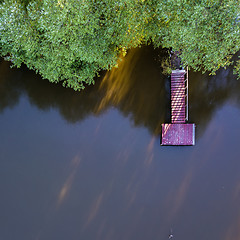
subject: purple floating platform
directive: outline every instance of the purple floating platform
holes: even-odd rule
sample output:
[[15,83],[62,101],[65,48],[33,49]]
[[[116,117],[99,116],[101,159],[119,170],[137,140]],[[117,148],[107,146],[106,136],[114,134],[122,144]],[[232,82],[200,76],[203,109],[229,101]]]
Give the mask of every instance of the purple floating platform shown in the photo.
[[166,124],[162,124],[162,132],[161,145],[171,145],[171,146],[175,145],[188,146],[195,145],[195,124],[185,124],[187,123],[180,124],[168,123],[164,123]]

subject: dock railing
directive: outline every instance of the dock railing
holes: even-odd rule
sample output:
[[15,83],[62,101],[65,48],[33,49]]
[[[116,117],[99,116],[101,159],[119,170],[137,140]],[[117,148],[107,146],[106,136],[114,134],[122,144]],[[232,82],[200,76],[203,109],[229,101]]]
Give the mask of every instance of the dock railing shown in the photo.
[[189,113],[188,108],[188,65],[186,68],[186,81],[185,79],[186,83],[186,121],[188,121],[188,111]]

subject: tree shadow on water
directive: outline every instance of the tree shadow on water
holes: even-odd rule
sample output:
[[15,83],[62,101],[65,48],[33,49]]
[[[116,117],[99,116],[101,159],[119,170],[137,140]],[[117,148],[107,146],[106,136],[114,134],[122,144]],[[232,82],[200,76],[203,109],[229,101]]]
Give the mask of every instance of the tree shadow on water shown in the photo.
[[158,55],[159,53],[150,47],[143,47],[143,48],[131,50],[124,59],[119,62],[118,67],[109,72],[101,74],[103,77],[97,78],[95,86],[87,86],[86,89],[80,92],[76,92],[70,89],[66,89],[59,85],[50,83],[25,67],[11,69],[10,64],[2,60],[0,63],[0,72],[1,76],[0,85],[0,112],[7,108],[14,107],[18,102],[22,95],[26,95],[32,105],[46,111],[52,108],[57,109],[64,118],[70,123],[74,123],[82,120],[90,115],[96,116],[101,114],[111,107],[119,109],[122,114],[131,118],[135,125],[142,125],[150,129],[150,131],[155,133],[165,118],[166,112],[169,107],[165,87],[166,76],[161,74],[161,70],[158,66],[158,62],[154,59],[153,55]]
[[[163,75],[160,62],[166,53],[164,50],[160,49],[155,50],[150,46],[130,50],[125,58],[119,62],[118,67],[113,69],[109,72],[100,74],[102,77],[96,79],[96,84],[93,86],[87,86],[85,90],[78,92],[64,88],[60,85],[50,83],[25,67],[18,69],[10,69],[10,64],[2,60],[0,64],[0,112],[7,108],[13,108],[18,102],[20,98],[24,95],[28,97],[30,103],[40,109],[47,111],[52,108],[57,109],[64,119],[71,123],[79,122],[90,115],[98,116],[111,107],[117,108],[124,116],[129,117],[135,126],[143,126],[147,128],[151,134],[159,135],[161,128],[161,123],[170,122],[170,97],[169,78]],[[240,103],[239,92],[240,88],[240,84],[232,74],[232,70],[229,68],[226,70],[222,69],[214,76],[210,76],[205,74],[190,72],[189,77],[189,110],[190,122],[196,122],[200,136],[203,132],[216,110],[227,101],[234,98]]]
[[207,73],[202,75],[200,72],[190,72],[189,77],[189,110],[190,122],[194,122],[197,126],[198,130],[197,133],[197,137],[201,136],[204,132],[208,124],[213,117],[217,110],[218,110],[225,104],[230,101],[234,101],[240,108],[240,99],[239,95],[240,89],[240,81],[238,81],[236,75],[233,75],[232,67],[225,69],[220,69],[215,75],[211,76]]

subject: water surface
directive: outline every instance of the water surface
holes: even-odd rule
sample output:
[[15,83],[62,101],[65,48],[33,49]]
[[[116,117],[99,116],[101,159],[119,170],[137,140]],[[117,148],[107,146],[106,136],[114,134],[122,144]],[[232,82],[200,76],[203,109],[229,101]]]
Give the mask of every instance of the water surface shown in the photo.
[[169,80],[162,75],[160,65],[161,51],[154,51],[150,46],[130,51],[118,68],[104,75],[96,84],[79,93],[48,82],[24,67],[17,69],[9,69],[9,63],[1,61],[0,66],[0,204],[0,240],[80,240],[167,240],[171,230],[176,240],[235,240],[240,238],[240,160],[240,149],[239,145],[240,131],[238,125],[240,117],[240,84],[232,74],[231,69],[221,70],[214,76],[198,73],[190,72],[189,109],[190,121],[196,123],[196,147],[161,147],[158,141],[162,123],[169,121]]

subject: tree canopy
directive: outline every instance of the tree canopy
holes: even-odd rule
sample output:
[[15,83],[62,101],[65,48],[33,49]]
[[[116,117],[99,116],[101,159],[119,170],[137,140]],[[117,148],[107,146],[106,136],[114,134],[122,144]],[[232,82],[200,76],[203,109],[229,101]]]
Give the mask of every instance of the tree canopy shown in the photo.
[[[109,70],[117,64],[117,60],[125,54],[127,49],[151,43],[156,47],[170,48],[174,51],[179,51],[183,64],[197,70],[214,72],[221,67],[229,66],[232,62],[232,57],[240,48],[240,4],[238,0],[108,0],[0,0],[0,53],[6,60],[10,60],[13,64],[19,67],[24,63],[28,68],[33,69],[51,82],[61,82],[65,86],[78,90],[82,89],[85,85],[94,83],[94,77],[102,70]],[[240,77],[240,62],[238,58],[235,62],[235,71]]]

